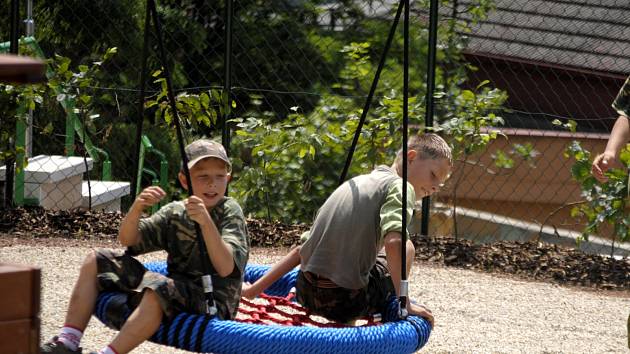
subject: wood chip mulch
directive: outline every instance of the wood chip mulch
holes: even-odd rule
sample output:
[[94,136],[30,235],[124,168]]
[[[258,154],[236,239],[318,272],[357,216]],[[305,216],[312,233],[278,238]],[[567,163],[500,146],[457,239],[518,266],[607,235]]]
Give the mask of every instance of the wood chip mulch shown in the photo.
[[578,250],[549,244],[532,242],[511,242],[502,241],[489,244],[475,244],[467,240],[456,240],[452,238],[440,238],[435,240],[427,239],[413,239],[416,246],[416,258],[421,261],[455,267],[496,273],[511,274],[526,278],[547,281],[562,284],[567,284],[613,290],[630,290],[630,259],[617,259],[609,257],[584,253]]
[[[496,273],[514,275],[522,278],[601,289],[626,291],[630,290],[630,259],[616,259],[603,256],[587,254],[575,249],[534,242],[497,242],[490,244],[475,244],[467,240],[448,238],[426,239],[412,236],[416,249],[416,258],[420,261],[447,266]],[[20,208],[0,210],[0,247],[10,246],[17,243],[21,244],[54,245],[51,239],[59,238],[78,242],[82,245],[91,242],[100,246],[114,243],[123,214],[81,210],[71,211],[52,211],[37,207]],[[257,219],[247,219],[252,247],[290,247],[298,244],[300,235],[308,229],[309,225],[289,225]]]

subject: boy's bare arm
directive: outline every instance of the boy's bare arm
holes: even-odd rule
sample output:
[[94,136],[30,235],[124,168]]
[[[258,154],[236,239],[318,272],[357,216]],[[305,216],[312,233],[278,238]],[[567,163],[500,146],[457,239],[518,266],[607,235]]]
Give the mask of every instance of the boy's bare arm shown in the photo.
[[233,272],[235,265],[231,246],[223,241],[217,228],[212,220],[207,224],[202,226],[201,228],[209,258],[218,274],[222,277],[227,276]]
[[300,250],[301,246],[296,246],[285,256],[271,267],[269,271],[252,284],[244,283],[242,290],[242,296],[248,298],[254,298],[257,296],[279,279],[298,265],[300,264]]
[[610,167],[614,167],[614,165],[618,164],[619,153],[621,150],[627,143],[630,139],[630,118],[621,115],[616,121],[613,128],[604,152],[596,156],[592,165],[592,173],[595,178],[602,182],[606,182],[607,178],[604,174]]
[[630,118],[624,116],[620,116],[615,123],[613,128],[608,142],[605,151],[611,154],[616,158],[618,158],[618,154],[623,146],[627,144],[630,139]]
[[[401,253],[402,235],[398,232],[390,232],[385,235],[384,242],[385,249],[388,266],[396,293],[400,297],[401,269],[402,260]],[[421,316],[430,322],[432,327],[434,326],[434,318],[432,312],[423,305],[412,303],[410,298],[407,293],[407,309],[411,315]],[[405,249],[406,255],[406,268],[405,266],[406,275],[408,276],[415,254],[415,248],[410,240],[407,240]]]
[[152,186],[143,190],[136,198],[120,225],[118,236],[119,241],[122,245],[127,247],[136,245],[140,242],[141,236],[139,229],[139,222],[145,208],[154,205],[164,198],[166,194],[160,187]]
[[212,220],[205,205],[201,199],[195,196],[191,196],[185,200],[186,210],[190,218],[199,224],[206,246],[209,258],[214,268],[217,272],[219,276],[223,277],[227,276],[233,272],[235,266],[232,247],[223,240],[216,226]]
[[385,249],[387,262],[388,266],[392,279],[396,293],[396,295],[400,295],[401,269],[401,249],[402,235],[398,232],[390,232],[385,235],[384,242]]

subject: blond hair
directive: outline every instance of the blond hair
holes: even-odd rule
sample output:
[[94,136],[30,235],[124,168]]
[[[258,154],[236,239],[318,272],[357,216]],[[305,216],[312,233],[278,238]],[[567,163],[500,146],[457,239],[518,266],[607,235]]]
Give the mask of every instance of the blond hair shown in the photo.
[[[446,159],[451,167],[452,165],[452,154],[451,149],[447,142],[440,136],[434,133],[425,133],[423,134],[415,135],[410,138],[407,145],[408,150],[415,150],[419,154],[419,158],[424,159]],[[394,164],[398,167],[402,164],[402,149],[400,149],[397,154]]]

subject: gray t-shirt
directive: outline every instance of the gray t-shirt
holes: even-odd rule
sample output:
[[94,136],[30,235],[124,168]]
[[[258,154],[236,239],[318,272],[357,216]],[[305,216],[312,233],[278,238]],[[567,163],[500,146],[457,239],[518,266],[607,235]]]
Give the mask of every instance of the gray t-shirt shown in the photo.
[[[334,191],[319,210],[309,234],[300,251],[302,271],[308,271],[329,279],[343,288],[358,289],[367,286],[370,272],[375,263],[377,254],[382,246],[382,237],[385,231],[401,231],[401,222],[396,223],[395,218],[382,219],[382,206],[387,205],[388,209],[398,202],[397,214],[400,215],[402,204],[400,199],[389,197],[393,190],[395,195],[402,187],[402,180],[390,167],[380,166],[371,173],[356,177],[346,182]],[[412,212],[415,196],[413,189],[409,184],[408,209],[408,217]],[[391,188],[396,184],[400,184],[399,188]]]

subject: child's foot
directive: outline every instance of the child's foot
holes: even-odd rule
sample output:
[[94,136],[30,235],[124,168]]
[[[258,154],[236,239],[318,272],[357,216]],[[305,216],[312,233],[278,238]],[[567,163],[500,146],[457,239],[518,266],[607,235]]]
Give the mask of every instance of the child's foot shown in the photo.
[[79,348],[73,351],[68,348],[61,342],[60,342],[58,337],[54,336],[52,339],[42,345],[41,349],[41,353],[64,354],[81,354],[83,349]]

